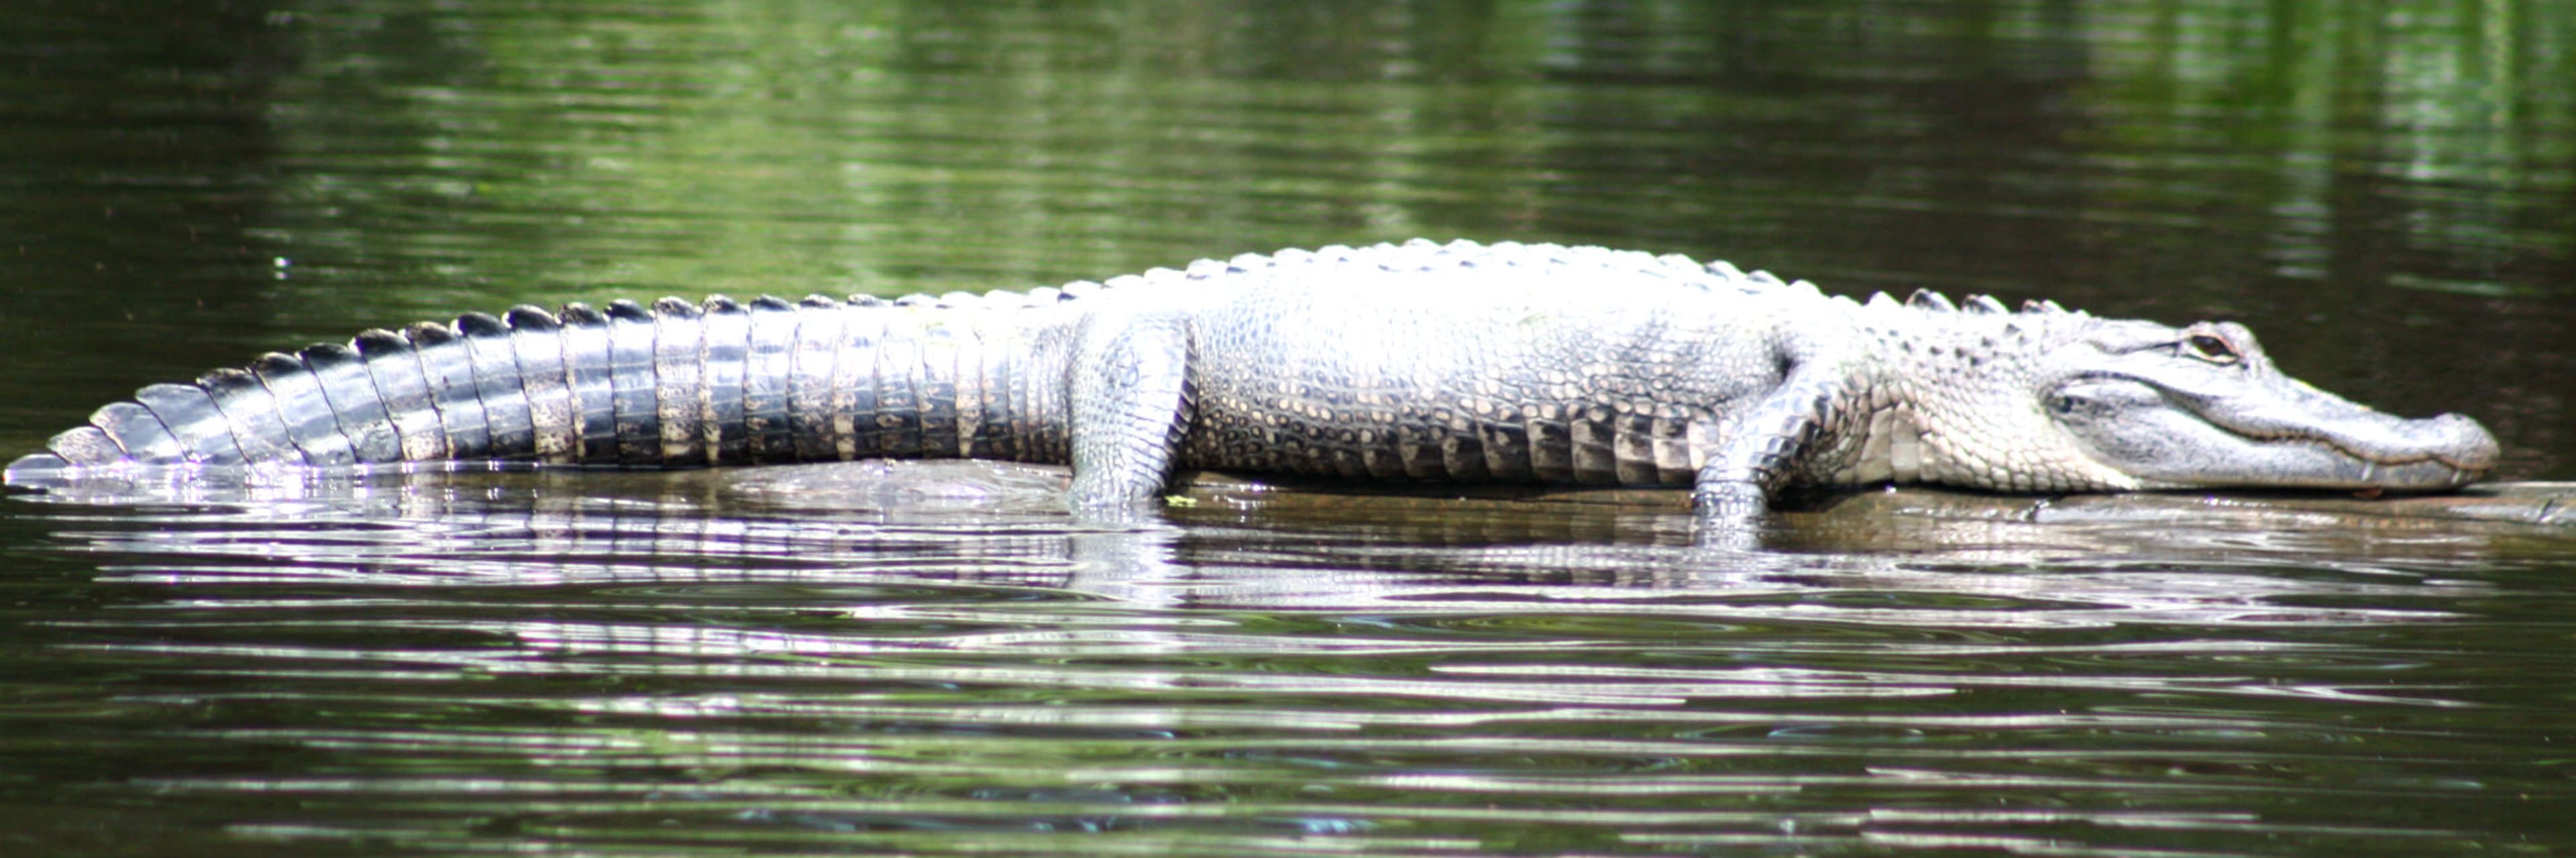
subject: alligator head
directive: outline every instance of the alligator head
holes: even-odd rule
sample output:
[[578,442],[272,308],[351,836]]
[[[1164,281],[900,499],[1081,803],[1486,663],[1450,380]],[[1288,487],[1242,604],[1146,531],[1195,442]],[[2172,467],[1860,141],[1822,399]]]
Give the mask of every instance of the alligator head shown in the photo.
[[1905,392],[1870,396],[1901,413],[1873,415],[1856,457],[1841,462],[1835,477],[1860,483],[1888,477],[2016,491],[2082,491],[2222,487],[2429,491],[2463,486],[2494,466],[2499,445],[2477,421],[2455,414],[2409,420],[2372,410],[2279,373],[2244,326],[2203,322],[2179,329],[2147,321],[2109,320],[2039,302],[2015,314],[1986,296],[1957,305],[1934,293],[1919,292],[1903,305],[1879,295],[1863,311],[1895,378],[1873,382]]
[[2181,329],[2143,321],[2104,320],[2058,310],[2055,329],[2073,336],[2042,338],[2036,369],[2023,377],[2040,413],[2071,451],[2086,459],[2095,473],[2111,472],[2125,478],[2119,488],[2268,487],[2407,491],[2449,489],[2471,482],[2492,466],[2499,453],[2495,439],[2475,420],[2453,413],[2420,420],[2390,416],[2331,394],[2277,371],[2246,328],[2232,323],[2199,323]]

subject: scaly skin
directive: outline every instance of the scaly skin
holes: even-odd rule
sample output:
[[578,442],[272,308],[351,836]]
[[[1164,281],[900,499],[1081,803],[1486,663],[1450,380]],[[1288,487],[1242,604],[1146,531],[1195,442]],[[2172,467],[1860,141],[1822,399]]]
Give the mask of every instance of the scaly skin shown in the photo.
[[2468,483],[2492,465],[2497,445],[2474,421],[2454,415],[2408,421],[2365,409],[2277,373],[2242,326],[2105,320],[2043,304],[2010,313],[1988,298],[1853,301],[1729,266],[1583,247],[1412,243],[1240,257],[1055,290],[930,298],[632,304],[481,315],[263,358],[248,371],[218,370],[193,385],[152,385],[9,468],[10,483],[38,482],[55,469],[280,462],[320,465],[459,457],[670,466],[896,457],[969,457],[1072,464],[1074,505],[1112,507],[1152,497],[1178,467],[1380,479],[1690,486],[1706,522],[1742,523],[1784,486],[1930,482],[2002,491],[2057,492],[2224,486],[2436,491]]

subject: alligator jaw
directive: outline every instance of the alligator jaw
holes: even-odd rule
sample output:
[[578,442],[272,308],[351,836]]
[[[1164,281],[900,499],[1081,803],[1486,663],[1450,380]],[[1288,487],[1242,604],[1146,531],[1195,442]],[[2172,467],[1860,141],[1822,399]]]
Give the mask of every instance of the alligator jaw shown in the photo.
[[2285,377],[2275,376],[2241,390],[2213,393],[2123,381],[2077,385],[2076,395],[2097,409],[2119,411],[2119,420],[2067,421],[2067,425],[2097,460],[2133,477],[2144,488],[2255,487],[2405,491],[2435,491],[2456,488],[2480,477],[2496,462],[2499,447],[2491,434],[2473,419],[2451,413],[2425,419],[2405,419],[2372,410]]
[[2201,323],[2178,329],[2147,322],[2104,320],[2091,324],[2075,341],[2046,354],[2039,404],[2052,424],[2091,465],[2118,473],[2131,488],[2226,487],[2422,491],[2453,489],[2482,476],[2498,459],[2498,442],[2477,421],[2452,413],[2424,419],[2399,418],[2347,400],[2276,371],[2249,330],[2233,323]]
[[2249,439],[2262,451],[2246,460],[2263,485],[2408,491],[2451,489],[2475,480],[2494,465],[2500,450],[2494,437],[2474,419],[2452,413],[2424,419],[2403,419],[2354,403],[2290,377],[2267,371],[2244,387],[2186,405],[2217,426]]
[[2432,419],[2401,421],[2406,431],[2424,443],[2407,446],[2355,443],[2360,439],[2328,436],[2249,439],[2229,455],[2227,466],[2210,466],[2174,481],[2185,486],[2240,485],[2297,488],[2407,491],[2434,491],[2455,488],[2473,481],[2492,466],[2496,451],[2493,439],[2475,421],[2456,415],[2443,415]]
[[2245,436],[2244,447],[2230,456],[2238,465],[2204,474],[2230,483],[2287,487],[2416,491],[2452,489],[2475,480],[2493,466],[2499,450],[2491,434],[2473,419],[2452,413],[2413,421],[2368,410],[2309,388],[2318,398],[2307,405],[2350,408],[2314,425],[2292,428],[2266,422],[2240,423],[2229,428]]

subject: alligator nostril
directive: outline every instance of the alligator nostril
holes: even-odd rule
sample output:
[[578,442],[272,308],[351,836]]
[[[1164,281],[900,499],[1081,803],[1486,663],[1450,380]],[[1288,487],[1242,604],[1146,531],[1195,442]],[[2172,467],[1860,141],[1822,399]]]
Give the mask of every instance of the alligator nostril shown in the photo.
[[2478,421],[2461,414],[2445,413],[2427,420],[2448,438],[2447,449],[2436,455],[2461,470],[2475,472],[2489,469],[2500,455],[2500,446],[2494,436]]

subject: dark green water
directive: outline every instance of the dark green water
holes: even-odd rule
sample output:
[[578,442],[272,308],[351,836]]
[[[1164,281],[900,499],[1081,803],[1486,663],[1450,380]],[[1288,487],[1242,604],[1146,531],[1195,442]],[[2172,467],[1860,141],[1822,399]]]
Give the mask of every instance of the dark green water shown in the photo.
[[[1142,527],[1086,526],[1023,489],[977,497],[813,496],[712,475],[452,474],[362,484],[210,486],[103,504],[0,499],[0,852],[15,854],[811,853],[2561,855],[2576,834],[2576,537],[2557,528],[2270,516],[1789,518],[1759,554],[1715,557],[1685,548],[1687,521],[1654,511],[1185,508]],[[1602,244],[1730,259],[1856,293],[1921,287],[2055,300],[2106,315],[2246,320],[2287,371],[2395,412],[2469,412],[2503,438],[2509,480],[2576,479],[2576,10],[2559,2],[1075,3],[37,2],[0,8],[0,345],[12,353],[0,448],[11,456],[138,386],[357,330],[478,309],[628,296],[1021,288],[1261,249],[1430,237]]]

